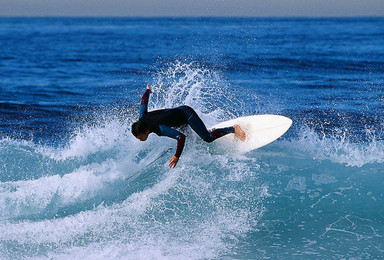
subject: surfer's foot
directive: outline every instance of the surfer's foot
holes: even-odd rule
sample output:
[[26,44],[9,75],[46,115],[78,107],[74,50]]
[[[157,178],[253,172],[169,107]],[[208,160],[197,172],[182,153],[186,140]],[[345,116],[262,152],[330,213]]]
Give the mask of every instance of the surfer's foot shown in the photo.
[[235,130],[235,134],[240,140],[244,142],[246,138],[246,134],[245,133],[241,128],[239,125],[235,125],[233,126]]

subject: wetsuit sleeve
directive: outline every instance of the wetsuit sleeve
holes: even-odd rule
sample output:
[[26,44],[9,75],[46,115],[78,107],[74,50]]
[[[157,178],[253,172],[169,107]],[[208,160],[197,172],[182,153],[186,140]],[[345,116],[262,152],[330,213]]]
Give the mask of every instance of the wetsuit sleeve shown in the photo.
[[150,91],[151,90],[147,89],[143,96],[141,100],[140,109],[140,114],[139,119],[146,113],[147,113],[148,102],[149,98]]
[[160,130],[160,136],[166,136],[177,140],[177,147],[175,155],[178,159],[179,158],[183,150],[185,141],[185,135],[178,131],[166,126],[162,125],[159,126]]

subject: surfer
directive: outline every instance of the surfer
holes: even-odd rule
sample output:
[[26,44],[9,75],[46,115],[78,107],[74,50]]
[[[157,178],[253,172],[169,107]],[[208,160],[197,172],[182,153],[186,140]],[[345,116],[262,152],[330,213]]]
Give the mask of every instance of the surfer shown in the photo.
[[188,124],[205,142],[211,142],[218,138],[230,133],[234,133],[241,141],[245,141],[246,135],[239,125],[235,125],[231,127],[216,129],[209,131],[195,111],[190,106],[180,106],[175,108],[158,110],[148,112],[147,109],[150,92],[152,93],[150,86],[147,84],[146,91],[141,99],[139,120],[137,122],[133,123],[131,131],[134,136],[141,141],[146,141],[150,133],[154,133],[160,136],[166,136],[177,140],[177,146],[176,153],[171,158],[169,162],[169,167],[174,168],[178,162],[180,156],[184,147],[185,139],[185,135],[182,133],[172,128],[173,127],[179,127]]

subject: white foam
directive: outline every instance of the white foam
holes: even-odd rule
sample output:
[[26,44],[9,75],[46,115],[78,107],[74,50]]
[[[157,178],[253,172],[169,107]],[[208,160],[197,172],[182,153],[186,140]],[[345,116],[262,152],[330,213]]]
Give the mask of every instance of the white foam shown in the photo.
[[100,164],[93,164],[78,168],[73,172],[63,176],[57,175],[48,176],[33,180],[18,181],[12,182],[5,182],[0,184],[0,208],[2,209],[0,215],[3,218],[8,218],[26,216],[33,214],[41,214],[52,203],[57,207],[67,206],[83,202],[103,192],[106,188],[108,184],[123,179],[126,175],[116,170],[116,162],[109,160]]
[[317,185],[328,184],[337,182],[337,179],[333,176],[327,174],[323,174],[317,175],[318,174],[313,174],[312,177],[313,182],[314,180],[315,185]]
[[285,142],[286,146],[307,152],[309,154],[315,159],[320,160],[329,160],[336,163],[344,164],[348,166],[355,166],[360,167],[366,164],[377,163],[384,163],[384,142],[373,139],[368,142],[356,143],[349,141],[346,134],[336,135],[321,135],[317,133],[309,128],[304,128],[300,130],[298,138]]
[[304,193],[306,190],[306,178],[302,176],[298,176],[300,177],[295,177],[290,180],[287,185],[286,189],[287,191],[296,190],[302,193]]
[[78,158],[79,157],[84,158],[90,155],[111,150],[128,142],[132,138],[129,132],[127,133],[129,126],[115,119],[101,122],[95,126],[83,128],[77,132],[66,147],[61,149],[46,147],[40,147],[40,152],[45,155],[57,160],[62,160]]
[[[83,257],[87,259],[95,259],[117,258],[147,258],[188,259],[215,258],[227,250],[228,245],[226,240],[233,239],[249,231],[262,214],[262,210],[257,212],[251,211],[247,208],[241,208],[224,207],[217,204],[219,198],[225,201],[235,198],[242,199],[242,195],[231,192],[230,197],[225,190],[219,189],[215,190],[207,180],[207,171],[202,167],[199,173],[203,174],[199,180],[184,164],[168,173],[163,179],[152,187],[131,195],[122,203],[106,207],[102,205],[90,211],[86,211],[62,218],[37,221],[23,221],[16,223],[4,222],[0,224],[0,240],[6,239],[36,245],[48,244],[52,247],[60,250],[47,253],[49,258],[62,258],[66,259]],[[203,201],[197,205],[187,197],[179,196],[192,193]],[[207,207],[208,212],[204,213],[204,218],[200,218],[193,210],[200,211],[199,207]],[[192,208],[184,212],[179,209],[185,204]],[[170,216],[163,215],[168,210],[174,210]],[[214,210],[217,206],[221,210]]]

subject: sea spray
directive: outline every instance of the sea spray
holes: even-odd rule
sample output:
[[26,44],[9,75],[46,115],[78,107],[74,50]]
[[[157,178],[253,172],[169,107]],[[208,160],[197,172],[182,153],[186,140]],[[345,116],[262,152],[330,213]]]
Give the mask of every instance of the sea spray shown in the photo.
[[326,135],[317,132],[307,126],[302,126],[296,136],[289,141],[286,141],[288,147],[295,147],[300,150],[308,153],[312,155],[314,159],[321,160],[329,160],[336,163],[340,163],[349,166],[356,166],[360,167],[366,164],[381,163],[384,161],[384,142],[375,138],[375,136],[368,133],[367,141],[359,142],[351,141],[347,134],[339,131],[332,135]]
[[[9,141],[16,150],[25,145],[33,157],[39,157],[39,164],[50,164],[43,175],[39,169],[20,168],[20,180],[1,182],[0,204],[3,211],[0,229],[2,245],[1,250],[3,256],[29,256],[61,258],[83,255],[87,258],[97,255],[104,255],[114,247],[119,257],[136,257],[181,258],[214,258],[234,251],[236,243],[248,232],[254,229],[265,210],[262,202],[267,193],[268,187],[258,182],[257,162],[247,156],[215,152],[215,145],[202,142],[191,130],[183,129],[188,135],[184,152],[176,169],[170,170],[166,163],[169,158],[162,158],[156,164],[148,165],[157,156],[176,144],[173,140],[151,136],[144,144],[126,132],[134,118],[124,121],[100,117],[101,121],[79,128],[67,145],[58,147]],[[193,105],[207,122],[216,123],[231,112],[220,106],[225,92],[220,90],[215,73],[191,64],[172,64],[166,73],[156,77],[153,86],[154,93],[150,100],[150,109],[185,104]],[[169,71],[179,74],[182,67],[180,78],[173,78],[174,84],[168,85],[160,79],[168,77]],[[131,181],[126,178],[139,170],[139,177]],[[232,102],[225,101],[236,112],[236,98]],[[35,177],[25,180],[25,171]]]

